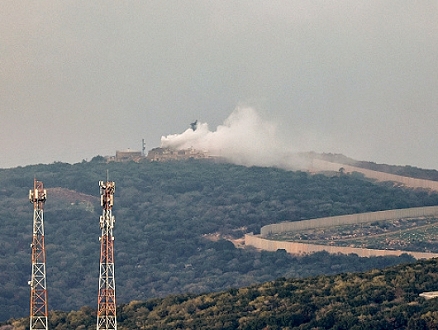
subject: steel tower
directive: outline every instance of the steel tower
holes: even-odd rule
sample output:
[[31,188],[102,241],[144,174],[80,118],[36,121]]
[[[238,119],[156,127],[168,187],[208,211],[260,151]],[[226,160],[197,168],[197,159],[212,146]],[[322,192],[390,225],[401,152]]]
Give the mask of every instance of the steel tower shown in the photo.
[[44,240],[44,229],[43,210],[47,195],[42,182],[38,181],[34,178],[34,189],[29,191],[29,198],[34,207],[33,224],[33,237],[31,246],[32,252],[32,272],[31,279],[28,283],[31,289],[30,302],[30,330],[42,329],[47,330],[48,328],[48,308],[46,282],[46,269],[45,264],[46,258]]
[[107,180],[106,182],[101,181],[99,182],[101,198],[101,203],[103,211],[102,216],[100,216],[101,237],[99,238],[101,243],[100,262],[99,288],[98,295],[97,324],[97,330],[105,329],[106,330],[117,330],[116,311],[115,288],[114,263],[114,240],[113,231],[115,219],[112,213],[112,209],[114,201],[115,183]]

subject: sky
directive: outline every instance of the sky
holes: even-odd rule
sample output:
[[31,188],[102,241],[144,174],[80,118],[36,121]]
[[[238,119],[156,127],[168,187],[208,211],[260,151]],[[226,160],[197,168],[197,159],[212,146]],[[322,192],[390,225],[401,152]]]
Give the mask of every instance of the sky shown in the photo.
[[[244,148],[250,148],[257,156],[257,144],[292,151],[311,151],[343,154],[354,159],[397,165],[409,165],[438,170],[438,1],[366,0],[361,1],[289,0],[262,1],[258,0],[131,0],[80,1],[76,0],[3,0],[0,16],[0,168],[59,162],[76,163],[100,155],[115,155],[116,150],[140,150],[142,138],[148,150],[159,146],[170,137],[184,134],[192,122],[199,120],[207,136],[230,128],[239,114],[245,114],[240,134],[223,137]],[[268,155],[260,152],[258,159],[269,166]],[[260,142],[250,144],[252,138]]]

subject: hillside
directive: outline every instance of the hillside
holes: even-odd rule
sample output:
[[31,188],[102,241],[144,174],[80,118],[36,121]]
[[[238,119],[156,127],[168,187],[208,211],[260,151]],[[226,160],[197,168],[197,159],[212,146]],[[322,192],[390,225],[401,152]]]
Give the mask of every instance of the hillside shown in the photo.
[[[30,248],[32,229],[32,207],[27,199],[34,177],[43,182],[49,193],[45,209],[45,237],[47,257],[47,281],[50,310],[73,310],[85,305],[94,306],[96,302],[99,255],[99,217],[101,211],[98,199],[98,181],[104,179],[108,169],[110,178],[116,182],[114,214],[116,218],[115,235],[115,260],[118,304],[165,296],[170,294],[212,292],[264,282],[283,276],[298,278],[315,275],[369,270],[412,260],[409,256],[361,259],[356,256],[327,256],[318,254],[304,257],[295,257],[279,252],[259,252],[252,249],[236,249],[233,244],[220,237],[240,237],[247,232],[257,233],[263,225],[287,220],[291,221],[326,216],[429,205],[438,205],[438,194],[423,190],[406,189],[388,184],[378,184],[353,175],[336,176],[312,175],[302,172],[285,171],[273,168],[247,167],[203,161],[185,161],[162,163],[105,163],[96,158],[92,161],[75,164],[56,163],[0,170],[0,279],[2,286],[0,293],[0,321],[28,315],[29,289],[27,285],[31,271]],[[220,239],[211,241],[211,235]]]
[[[152,299],[145,301],[135,301],[118,306],[118,329],[123,330],[141,329],[258,329],[348,329],[352,330],[379,329],[436,329],[438,325],[438,299],[426,300],[418,295],[423,292],[438,289],[438,260],[430,260],[362,273],[312,277],[301,279],[281,279],[238,289],[233,288],[223,292],[198,295],[188,294],[167,297],[163,299]],[[83,307],[79,311],[65,312],[51,312],[50,317],[51,329],[95,329],[95,311],[89,307]],[[25,329],[29,319],[11,321],[17,330]]]
[[393,174],[403,176],[414,178],[429,180],[438,181],[438,171],[433,169],[423,169],[416,167],[407,165],[405,166],[396,165],[380,164],[374,162],[366,161],[358,161],[340,154],[325,153],[321,154],[313,153],[309,153],[307,157],[314,157],[331,162],[354,166],[375,171]]

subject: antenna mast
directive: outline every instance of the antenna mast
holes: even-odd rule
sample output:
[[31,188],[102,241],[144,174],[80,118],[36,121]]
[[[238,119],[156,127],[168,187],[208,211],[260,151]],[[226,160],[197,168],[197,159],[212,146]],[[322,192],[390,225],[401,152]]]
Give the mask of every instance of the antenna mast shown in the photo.
[[47,330],[48,328],[48,307],[47,300],[46,277],[46,271],[45,262],[46,258],[44,240],[44,231],[43,210],[47,195],[46,191],[43,186],[43,183],[34,179],[34,189],[29,191],[29,200],[34,205],[33,226],[33,237],[31,246],[32,252],[32,272],[31,279],[28,283],[31,289],[30,302],[30,330],[42,329]]
[[99,239],[101,243],[100,264],[99,286],[98,297],[97,322],[97,330],[105,329],[106,330],[117,330],[116,312],[115,289],[114,262],[114,240],[113,231],[115,219],[112,213],[112,209],[114,202],[115,182],[109,181],[107,172],[107,182],[99,181],[101,200],[101,204],[103,211],[102,216],[100,216],[100,226],[102,233]]

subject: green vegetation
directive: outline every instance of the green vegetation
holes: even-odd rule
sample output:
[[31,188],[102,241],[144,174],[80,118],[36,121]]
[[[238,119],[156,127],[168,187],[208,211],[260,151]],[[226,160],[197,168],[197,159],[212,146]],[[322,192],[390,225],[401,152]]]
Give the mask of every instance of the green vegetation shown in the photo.
[[424,252],[438,252],[438,218],[420,218],[418,219],[400,219],[357,224],[328,227],[315,229],[301,230],[298,232],[286,232],[278,234],[272,234],[268,238],[274,240],[292,241],[312,244],[362,248],[383,249]]
[[44,213],[47,257],[47,280],[50,310],[73,310],[85,305],[96,306],[99,251],[99,217],[100,213],[98,181],[106,179],[106,170],[116,183],[114,214],[116,218],[115,235],[117,298],[119,303],[162,297],[170,294],[211,292],[246,286],[271,280],[283,276],[296,278],[320,274],[332,274],[378,268],[413,260],[408,257],[369,258],[361,259],[356,256],[328,256],[319,254],[300,258],[277,252],[260,252],[249,249],[236,249],[232,243],[222,239],[211,241],[204,234],[218,233],[219,237],[240,237],[246,232],[258,233],[261,226],[276,222],[389,209],[438,204],[438,194],[420,190],[396,188],[389,184],[377,184],[352,175],[331,177],[269,168],[247,167],[203,161],[192,161],[161,163],[105,163],[99,158],[73,165],[60,163],[4,169],[0,169],[0,283],[0,320],[28,315],[29,306],[30,247],[32,228],[32,206],[26,198],[35,178],[44,182],[46,188],[62,187],[66,189],[50,190]]
[[357,161],[353,159],[347,157],[341,154],[321,154],[311,153],[310,156],[316,157],[328,161],[343,164],[359,167],[366,169],[382,172],[403,176],[421,179],[429,180],[438,181],[438,171],[430,169],[423,169],[416,167],[407,165],[405,166],[396,165],[378,164],[374,162],[362,161]]
[[[304,279],[290,279],[280,278],[274,281],[238,289],[233,288],[223,292],[198,295],[189,294],[169,296],[161,299],[150,299],[146,301],[134,301],[118,306],[118,330],[173,329],[330,329],[371,330],[386,329],[436,329],[438,324],[438,299],[426,300],[418,295],[426,291],[436,291],[438,287],[438,260],[430,260],[396,266],[382,270],[374,270],[363,273],[311,277]],[[50,317],[50,328],[55,330],[72,329],[95,329],[95,310],[89,307],[82,307],[79,311],[65,312],[51,312]],[[29,319],[10,321],[18,330],[26,328]]]

